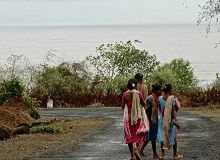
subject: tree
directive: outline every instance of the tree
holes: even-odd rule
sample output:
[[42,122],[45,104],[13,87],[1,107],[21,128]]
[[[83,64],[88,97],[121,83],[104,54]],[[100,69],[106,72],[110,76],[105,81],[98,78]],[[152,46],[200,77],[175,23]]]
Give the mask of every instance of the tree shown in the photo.
[[[214,19],[217,23],[219,21],[218,16],[220,13],[220,0],[207,0],[205,4],[201,6],[200,4],[199,6],[201,10],[201,12],[199,12],[199,17],[197,23],[198,25],[201,24],[202,21],[208,21],[208,24],[206,28],[207,34],[210,32],[211,27],[211,23]],[[219,43],[217,45],[216,43],[216,47],[220,44],[220,43]]]
[[66,63],[62,63],[57,66],[44,66],[43,70],[39,71],[39,74],[37,78],[36,76],[36,84],[33,90],[33,92],[35,92],[52,97],[66,93],[74,94],[85,91],[85,90],[89,88],[87,86],[87,82],[88,80],[86,78],[88,74],[85,69],[83,63],[75,63],[71,64],[64,62]]
[[159,67],[153,72],[151,74],[149,78],[149,81],[152,83],[157,83],[163,85],[166,83],[169,83],[173,85],[176,91],[182,92],[189,91],[193,89],[197,86],[197,82],[198,82],[194,74],[193,68],[190,66],[190,62],[188,60],[184,60],[181,58],[179,59],[175,59],[173,60],[169,63],[164,64],[164,65]]
[[[163,85],[169,83],[173,85],[174,86],[176,86],[179,80],[177,77],[176,73],[170,68],[166,65],[162,65],[164,66],[160,66],[151,73],[148,79],[148,83],[151,84],[158,84]],[[151,86],[148,87],[151,88]]]
[[1,75],[1,79],[9,79],[13,77],[19,77],[17,78],[21,79],[25,86],[30,84],[32,78],[32,74],[33,74],[35,70],[35,66],[31,64],[31,63],[27,57],[21,54],[19,55],[15,55],[13,54],[7,58],[7,64],[0,68]]
[[[105,45],[103,44],[98,47],[96,51],[99,55],[95,56],[90,55],[87,59],[97,72],[97,74],[102,75],[112,80],[118,75],[125,74],[125,75],[129,74],[133,74],[139,72],[143,73],[147,76],[159,63],[156,59],[156,55],[150,55],[147,51],[143,50],[140,50],[136,48],[132,45],[131,41],[127,41],[126,43],[121,42],[114,44],[109,44]],[[137,39],[135,42],[141,43]]]
[[186,88],[191,87],[197,85],[197,80],[194,74],[194,71],[192,67],[191,66],[190,62],[187,60],[185,60],[181,58],[177,59],[175,59],[170,62],[172,63],[166,64],[166,65],[175,72],[177,76],[180,80],[180,86],[183,86],[180,88],[188,89]]
[[12,76],[11,78],[7,79],[6,78],[2,84],[1,83],[0,90],[0,103],[4,102],[16,96],[21,97],[24,91],[24,86],[21,81],[18,77]]
[[[133,77],[135,73],[139,72],[144,74],[147,78],[148,74],[153,71],[155,67],[159,65],[159,63],[156,59],[156,55],[150,55],[147,51],[138,49],[133,45],[131,41],[128,41],[125,43],[121,41],[120,42],[116,42],[116,44],[109,44],[105,45],[103,44],[96,48],[97,50],[95,51],[99,54],[97,56],[93,56],[91,55],[87,57],[87,59],[90,63],[91,66],[95,68],[96,73],[100,78],[100,83],[101,81],[104,88],[105,88],[107,93],[108,93],[114,90],[114,91],[119,87],[113,87],[117,84],[116,80],[121,80],[122,75],[124,78],[129,77],[129,78]],[[140,41],[136,40],[135,41],[136,43],[140,43]],[[122,87],[120,86],[120,88],[124,88]]]

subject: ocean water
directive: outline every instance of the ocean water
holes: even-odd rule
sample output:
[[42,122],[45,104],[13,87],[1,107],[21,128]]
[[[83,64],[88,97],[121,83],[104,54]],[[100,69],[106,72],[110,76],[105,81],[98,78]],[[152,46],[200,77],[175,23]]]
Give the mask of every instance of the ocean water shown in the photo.
[[0,27],[0,53],[1,57],[0,62],[1,65],[7,63],[6,59],[12,54],[22,54],[29,58],[32,63],[42,63],[45,55],[48,51],[53,50],[52,52],[56,55],[56,59],[58,62],[67,61],[81,61],[91,54],[96,56],[96,47],[102,44],[113,43],[121,41],[125,42],[129,40],[140,40],[142,43],[134,45],[138,48],[147,50],[151,55],[155,54],[157,58],[162,64],[168,62],[169,62],[175,58],[182,58],[187,59],[190,61],[196,75],[202,85],[210,83],[215,79],[215,75],[220,72],[220,46],[215,48],[216,43],[220,42],[220,35],[217,26],[212,26],[211,32],[207,38],[205,27],[207,26],[203,25],[199,26],[191,24],[189,25],[153,25],[131,26],[59,26],[37,27]]

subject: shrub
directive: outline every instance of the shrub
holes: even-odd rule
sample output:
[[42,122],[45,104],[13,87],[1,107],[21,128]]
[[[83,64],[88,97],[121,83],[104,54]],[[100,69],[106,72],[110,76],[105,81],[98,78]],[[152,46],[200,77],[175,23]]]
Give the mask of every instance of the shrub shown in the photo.
[[[92,67],[94,67],[95,70],[97,74],[100,78],[100,82],[99,84],[103,89],[104,93],[108,95],[108,94],[115,93],[117,90],[117,86],[122,90],[123,86],[119,85],[119,86],[114,83],[122,80],[120,77],[121,75],[125,77],[129,75],[133,75],[132,77],[138,72],[142,73],[147,77],[159,63],[156,59],[156,55],[151,55],[145,50],[140,50],[135,47],[130,40],[125,43],[121,42],[117,42],[114,44],[109,44],[105,45],[103,44],[98,47],[96,51],[99,54],[96,56],[88,56],[87,59]],[[137,40],[135,40],[135,42],[140,42]],[[127,83],[127,79],[126,79],[126,85]]]
[[173,85],[174,87],[175,85],[176,84],[178,80],[176,75],[174,71],[168,67],[166,66],[161,66],[163,67],[159,67],[150,74],[148,82],[151,84],[158,84],[163,85],[169,83]]
[[30,96],[25,93],[24,93],[22,97],[24,101],[26,106],[32,111],[38,111],[38,107],[40,107],[40,101],[35,98],[31,98]]
[[70,93],[75,94],[79,92],[83,92],[88,89],[86,75],[88,75],[83,67],[84,67],[82,63],[77,65],[75,64],[63,63],[59,65],[51,67],[45,66],[37,78],[36,85],[34,89],[33,88],[33,92],[43,94],[41,95],[46,95],[53,98],[54,96],[63,94],[64,93]]
[[40,133],[38,132],[43,133],[55,133],[62,132],[64,131],[60,128],[55,126],[47,125],[49,126],[38,125],[40,126],[35,126],[31,128],[30,129],[30,133]]
[[23,92],[24,92],[24,86],[19,78],[13,76],[11,79],[4,80],[4,81],[1,86],[0,101],[2,102],[6,101],[15,96],[21,97]]
[[209,87],[212,91],[213,90],[220,92],[220,78],[218,72],[216,75],[216,78],[213,83],[209,85]]
[[171,61],[171,63],[166,64],[167,67],[173,70],[176,75],[176,79],[177,77],[179,81],[177,85],[179,90],[184,92],[186,91],[190,91],[194,90],[198,83],[198,81],[195,76],[194,73],[193,68],[191,66],[190,62],[181,58],[177,59],[175,59]]
[[190,65],[190,63],[188,60],[184,60],[181,58],[179,59],[175,59],[173,60],[169,63],[164,64],[164,65],[159,67],[150,74],[149,78],[149,82],[152,83],[157,83],[163,85],[167,83],[169,83],[173,85],[175,93],[176,92],[180,92],[178,93],[185,92],[190,92],[195,91],[198,82],[194,74],[193,69]]

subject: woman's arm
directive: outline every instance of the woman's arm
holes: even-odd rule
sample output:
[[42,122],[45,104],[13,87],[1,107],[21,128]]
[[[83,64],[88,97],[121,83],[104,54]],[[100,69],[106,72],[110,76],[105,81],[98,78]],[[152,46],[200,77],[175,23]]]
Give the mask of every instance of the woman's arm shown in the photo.
[[146,103],[143,97],[140,97],[140,102],[143,107],[146,108]]
[[176,106],[174,105],[172,105],[172,116],[175,121],[174,124],[177,128],[180,128],[180,126],[178,122],[177,117]]
[[125,101],[123,97],[122,99],[121,108],[124,109],[125,107]]

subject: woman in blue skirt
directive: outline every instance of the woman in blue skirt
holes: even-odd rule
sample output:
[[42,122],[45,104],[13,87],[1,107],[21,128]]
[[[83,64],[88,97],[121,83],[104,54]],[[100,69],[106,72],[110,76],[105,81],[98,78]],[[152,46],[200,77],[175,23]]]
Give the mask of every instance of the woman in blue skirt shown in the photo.
[[174,160],[178,160],[182,158],[183,158],[183,156],[177,154],[177,140],[178,130],[177,130],[180,126],[177,120],[177,114],[176,114],[180,107],[180,105],[178,99],[174,96],[172,94],[172,87],[170,84],[166,84],[163,89],[164,95],[159,97],[159,102],[161,113],[162,113],[159,120],[158,127],[158,138],[160,143],[161,141],[161,145],[162,155],[161,160],[164,160],[165,158],[165,150],[169,149],[169,148],[173,147],[173,153],[174,151],[173,158]]
[[146,146],[147,145],[149,141],[151,141],[153,153],[153,159],[160,159],[160,157],[157,153],[156,148],[156,144],[158,129],[158,111],[159,103],[158,99],[162,92],[162,86],[160,85],[152,85],[152,93],[151,95],[147,97],[146,104],[147,108],[146,109],[146,113],[149,121],[150,127],[150,128],[149,132],[144,133],[144,139],[146,139],[143,143],[141,147],[139,152],[141,156],[146,156],[143,151]]

